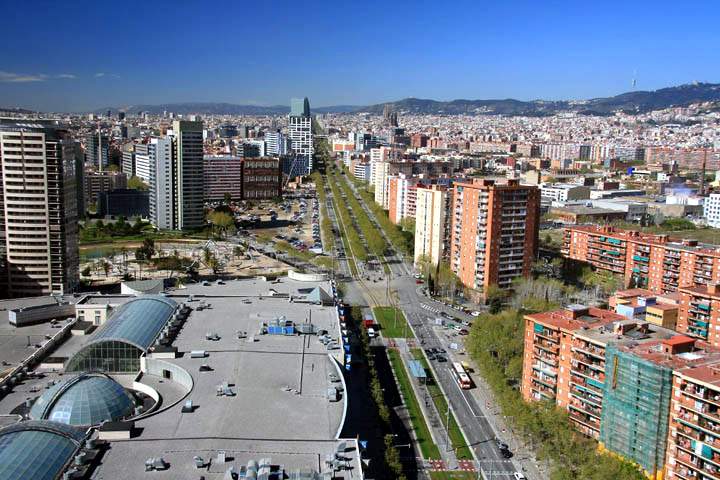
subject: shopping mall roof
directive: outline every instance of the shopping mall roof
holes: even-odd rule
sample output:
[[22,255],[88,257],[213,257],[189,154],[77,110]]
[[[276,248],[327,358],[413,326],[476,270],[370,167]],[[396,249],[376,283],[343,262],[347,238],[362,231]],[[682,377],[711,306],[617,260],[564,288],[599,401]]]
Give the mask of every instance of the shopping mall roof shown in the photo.
[[44,421],[25,421],[0,430],[0,477],[4,480],[52,480],[59,477],[65,466],[71,459],[80,446],[85,436],[83,432],[62,424]]
[[49,420],[65,424],[83,426],[98,425],[107,420],[118,420],[132,414],[134,407],[133,400],[121,385],[104,374],[95,373],[78,375],[63,380],[46,391],[37,399],[30,411],[30,418],[37,420]]
[[178,304],[174,300],[161,296],[140,296],[120,306],[108,321],[98,331],[94,336],[92,343],[96,343],[104,341],[121,341],[135,346],[140,349],[145,351],[151,346],[153,342],[172,315]]

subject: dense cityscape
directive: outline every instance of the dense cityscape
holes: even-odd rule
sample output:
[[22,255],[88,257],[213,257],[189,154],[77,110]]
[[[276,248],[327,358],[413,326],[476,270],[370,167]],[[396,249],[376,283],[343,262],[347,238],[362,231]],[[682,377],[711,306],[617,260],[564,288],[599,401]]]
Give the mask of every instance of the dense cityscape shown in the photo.
[[[720,83],[691,80],[699,73],[717,79],[715,31],[703,25],[720,11],[710,4],[696,12],[654,5],[591,6],[465,5],[451,14],[401,2],[366,6],[351,13],[337,3],[208,6],[192,3],[129,4],[110,13],[106,5],[35,3],[6,8],[0,71],[0,480],[222,479],[269,480],[720,480]],[[609,77],[630,68],[635,72],[621,83]]]

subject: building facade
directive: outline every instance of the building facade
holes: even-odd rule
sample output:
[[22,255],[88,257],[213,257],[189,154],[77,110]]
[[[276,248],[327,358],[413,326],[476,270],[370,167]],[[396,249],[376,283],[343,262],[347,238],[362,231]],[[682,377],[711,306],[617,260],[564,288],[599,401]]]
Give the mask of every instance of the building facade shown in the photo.
[[632,230],[623,230],[608,226],[589,226],[569,227],[565,229],[562,251],[563,256],[569,259],[587,263],[598,269],[609,271],[623,276],[626,286],[645,288],[657,293],[669,293],[677,291],[680,286],[699,286],[720,282],[720,253],[716,246],[699,244],[693,240],[674,241],[666,235],[651,235]]
[[149,212],[151,221],[156,228],[164,230],[176,229],[174,221],[175,217],[174,186],[175,177],[173,159],[174,155],[173,142],[171,136],[162,138],[152,138],[148,146],[148,152],[150,168],[149,183],[150,187]]
[[174,175],[175,229],[180,230],[202,228],[205,224],[203,194],[204,196],[203,183],[204,178],[203,169],[203,121],[173,121],[174,145]]
[[5,258],[7,289],[9,295],[15,297],[74,292],[79,284],[77,181],[83,176],[77,169],[75,145],[68,132],[53,121],[34,120],[30,123],[0,120],[0,161],[2,168],[1,212],[0,227],[2,254]]
[[314,150],[312,127],[312,119],[310,111],[309,100],[306,98],[302,100],[296,99],[291,99],[291,111],[288,117],[288,135],[290,142],[290,146],[293,155],[297,156],[304,160],[301,164],[305,167],[303,171],[299,171],[299,175],[307,175],[312,171]]
[[88,170],[84,172],[84,179],[83,183],[85,204],[86,208],[91,205],[97,202],[100,193],[115,189],[127,188],[127,178],[126,174],[122,172],[102,171],[94,171]]
[[458,183],[454,185],[451,213],[450,266],[465,287],[484,293],[492,284],[506,289],[515,277],[528,276],[537,253],[540,210],[539,192],[536,186],[520,185],[517,180],[509,180],[503,185],[487,179],[474,179],[472,183]]
[[247,200],[280,198],[282,195],[282,182],[281,163],[279,159],[266,157],[264,158],[244,159],[242,163],[242,199]]
[[450,206],[451,194],[446,187],[435,185],[430,186],[417,186],[416,191],[415,234],[414,261],[416,265],[419,259],[424,256],[429,257],[433,265],[438,265],[441,260],[447,258],[450,234]]
[[242,199],[242,167],[243,159],[235,156],[210,156],[206,155],[204,158],[204,198],[205,202],[223,202],[227,193],[231,199],[238,200]]

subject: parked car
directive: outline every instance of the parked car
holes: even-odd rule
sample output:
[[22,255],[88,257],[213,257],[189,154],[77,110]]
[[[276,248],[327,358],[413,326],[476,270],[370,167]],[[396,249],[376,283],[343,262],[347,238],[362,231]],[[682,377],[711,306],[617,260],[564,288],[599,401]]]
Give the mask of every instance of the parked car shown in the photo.
[[525,475],[519,472],[515,472],[513,475],[515,480],[526,480],[527,478]]

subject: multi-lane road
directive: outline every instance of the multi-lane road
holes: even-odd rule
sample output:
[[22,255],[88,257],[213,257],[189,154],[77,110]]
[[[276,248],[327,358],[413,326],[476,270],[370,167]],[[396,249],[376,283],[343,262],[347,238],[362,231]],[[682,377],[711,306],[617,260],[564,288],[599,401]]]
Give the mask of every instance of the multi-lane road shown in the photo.
[[[471,393],[460,389],[451,374],[447,363],[431,362],[434,373],[448,400],[450,407],[462,429],[485,479],[514,479],[514,472],[521,471],[514,460],[504,458],[495,442],[496,438],[505,441],[494,429],[487,417],[487,406],[479,404]],[[413,276],[412,266],[405,263],[398,253],[387,254],[384,260],[390,268],[390,275],[386,278],[388,298],[404,312],[422,348],[434,347],[448,349],[449,341],[442,338],[435,324],[437,313],[444,312],[460,320],[472,320],[471,316],[454,310],[421,294]],[[348,182],[367,214],[375,223],[379,233],[384,233],[375,220],[374,215],[357,192],[352,182]],[[340,228],[331,201],[331,194],[328,190],[328,210],[330,219],[335,223],[336,228]],[[362,289],[364,285],[354,282],[348,285],[350,289]],[[348,292],[359,297],[363,292]],[[390,291],[397,291],[397,296],[390,295]]]

